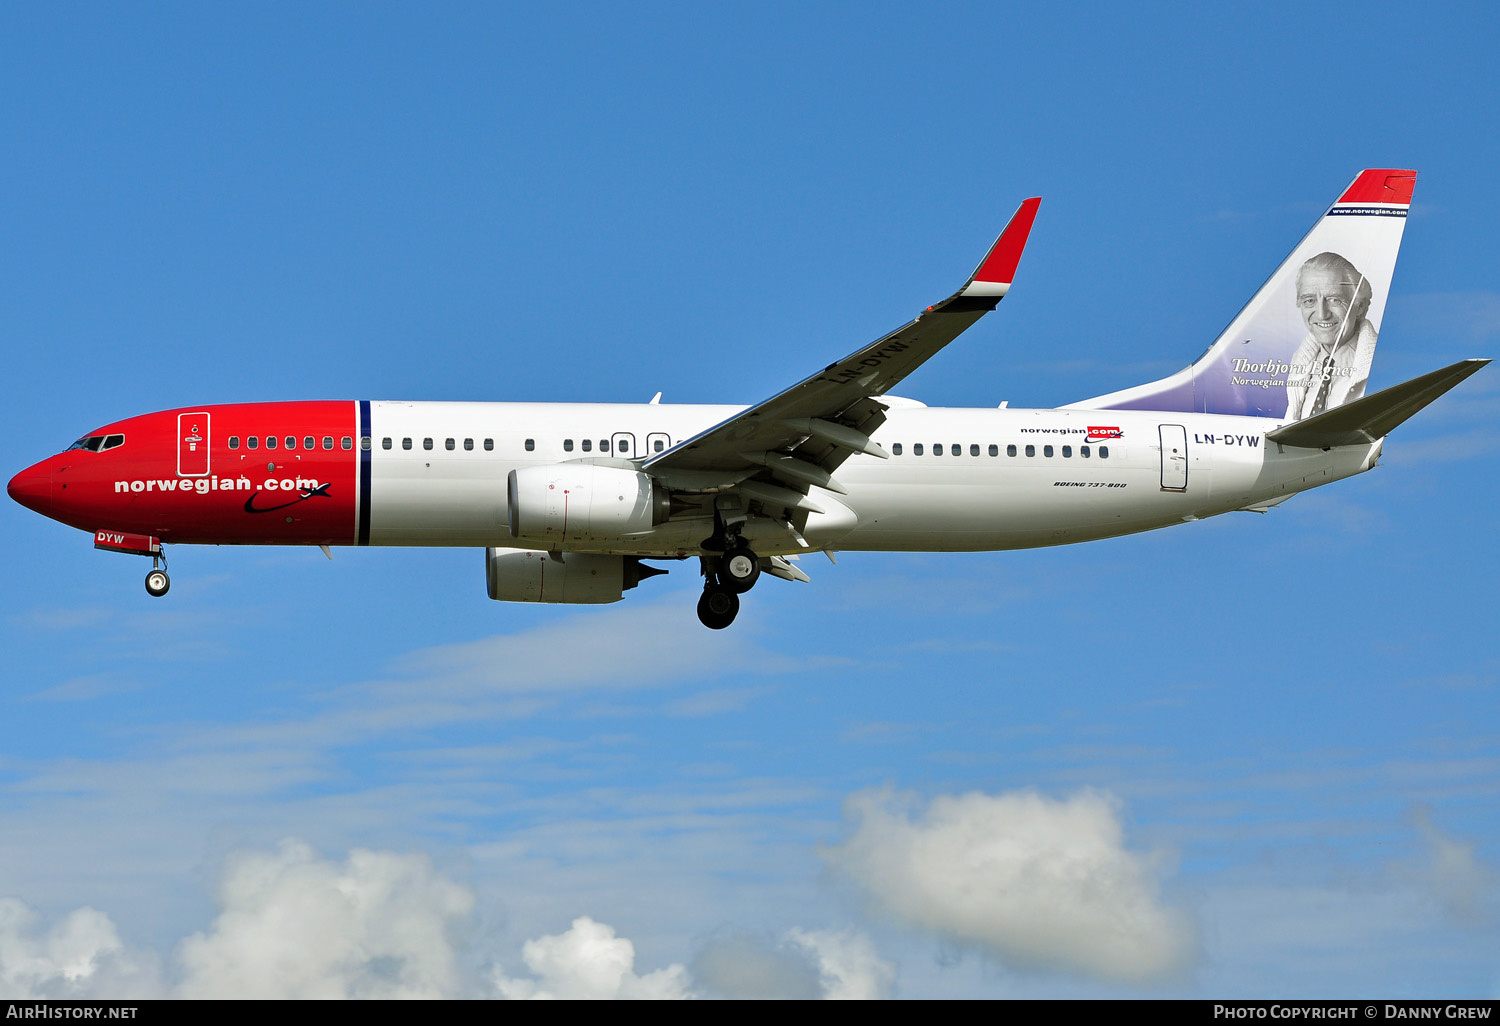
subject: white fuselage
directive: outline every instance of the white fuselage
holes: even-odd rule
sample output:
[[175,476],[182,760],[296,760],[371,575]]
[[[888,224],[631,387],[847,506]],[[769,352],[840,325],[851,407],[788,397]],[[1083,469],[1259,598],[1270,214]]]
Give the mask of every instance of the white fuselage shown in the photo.
[[[896,400],[872,439],[892,454],[890,460],[854,453],[834,473],[845,494],[814,487],[808,497],[824,511],[810,514],[800,533],[777,518],[751,516],[743,534],[762,555],[794,553],[812,548],[852,550],[964,551],[1008,549],[1070,543],[1153,529],[1237,509],[1265,507],[1289,494],[1356,474],[1373,466],[1380,444],[1313,450],[1266,444],[1263,433],[1280,423],[1266,418],[1124,411],[930,408]],[[506,477],[513,469],[578,460],[621,460],[652,455],[742,412],[742,407],[679,405],[376,402],[371,404],[372,468],[370,545],[519,546],[508,530]],[[694,554],[713,526],[711,495],[700,514],[690,509],[658,527],[596,551],[667,556]]]

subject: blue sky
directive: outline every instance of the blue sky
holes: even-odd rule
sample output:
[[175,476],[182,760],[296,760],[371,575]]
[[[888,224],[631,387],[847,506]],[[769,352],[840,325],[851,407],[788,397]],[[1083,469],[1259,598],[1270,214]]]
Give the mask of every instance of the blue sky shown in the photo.
[[[486,600],[478,551],[175,549],[171,595],[146,597],[143,561],[93,551],[89,537],[7,503],[0,783],[0,992],[528,995],[532,993],[1028,996],[1495,995],[1500,985],[1495,446],[1500,380],[1490,368],[1399,430],[1376,472],[1252,513],[1081,547],[973,555],[850,554],[805,562],[812,585],[765,581],[722,635],[697,625],[691,574],[656,578],[609,609],[525,608]],[[0,12],[0,128],[7,143],[0,287],[9,368],[0,463],[9,475],[110,419],[184,404],[314,398],[755,402],[896,326],[958,285],[1022,197],[1045,198],[1008,300],[900,388],[931,405],[1056,405],[1151,379],[1196,357],[1359,168],[1421,171],[1370,385],[1380,388],[1465,357],[1493,355],[1500,333],[1494,7],[1325,6],[1002,9],[990,5],[576,6],[15,5]]]

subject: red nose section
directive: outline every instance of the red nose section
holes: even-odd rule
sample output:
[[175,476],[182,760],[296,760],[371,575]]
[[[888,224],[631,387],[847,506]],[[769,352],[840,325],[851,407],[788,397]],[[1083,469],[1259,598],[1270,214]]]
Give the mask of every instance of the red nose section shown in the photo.
[[44,464],[37,464],[19,473],[12,478],[8,486],[8,495],[17,502],[37,512],[47,515],[51,507],[52,499],[52,477],[50,468]]

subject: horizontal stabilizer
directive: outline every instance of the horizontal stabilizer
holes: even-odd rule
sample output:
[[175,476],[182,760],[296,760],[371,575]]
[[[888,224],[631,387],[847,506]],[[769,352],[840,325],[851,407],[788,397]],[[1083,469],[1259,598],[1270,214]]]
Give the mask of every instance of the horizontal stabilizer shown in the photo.
[[1307,448],[1324,448],[1371,443],[1382,438],[1395,428],[1488,363],[1489,359],[1468,359],[1429,373],[1306,419],[1271,430],[1264,437],[1279,444]]

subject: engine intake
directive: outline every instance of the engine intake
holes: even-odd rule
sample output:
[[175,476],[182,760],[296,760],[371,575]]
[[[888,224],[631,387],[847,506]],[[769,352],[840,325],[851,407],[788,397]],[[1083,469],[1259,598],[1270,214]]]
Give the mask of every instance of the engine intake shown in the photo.
[[586,463],[567,463],[520,468],[510,472],[508,479],[508,526],[513,537],[553,548],[620,543],[650,532],[652,528],[667,521],[671,511],[669,493],[650,476],[637,470]]

